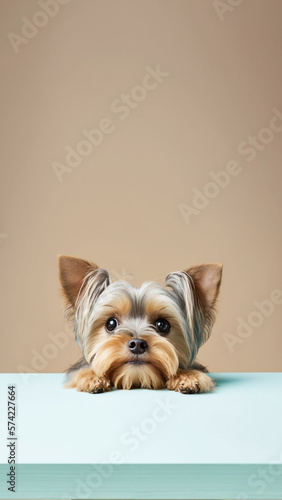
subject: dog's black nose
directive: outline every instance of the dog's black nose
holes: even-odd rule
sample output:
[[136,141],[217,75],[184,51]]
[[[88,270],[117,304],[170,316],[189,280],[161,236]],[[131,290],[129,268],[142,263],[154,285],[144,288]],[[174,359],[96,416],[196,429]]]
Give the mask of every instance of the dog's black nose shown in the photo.
[[142,339],[135,338],[131,340],[130,340],[128,344],[130,351],[134,354],[142,354],[147,350],[148,346],[147,342],[146,341]]

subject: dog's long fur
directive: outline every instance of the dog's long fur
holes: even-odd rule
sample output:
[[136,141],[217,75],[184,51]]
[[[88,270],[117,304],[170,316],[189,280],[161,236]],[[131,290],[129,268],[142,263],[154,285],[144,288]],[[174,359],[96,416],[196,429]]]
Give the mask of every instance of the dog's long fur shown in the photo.
[[[68,386],[89,392],[102,392],[108,390],[113,386],[125,389],[136,387],[143,387],[156,389],[164,387],[185,393],[202,392],[212,390],[214,386],[212,379],[206,374],[207,369],[195,361],[198,351],[202,344],[209,338],[215,318],[215,306],[221,282],[222,268],[221,264],[205,264],[169,274],[163,286],[153,282],[145,282],[138,288],[123,280],[112,282],[108,272],[94,264],[84,260],[66,256],[59,256],[60,277],[66,304],[66,314],[73,323],[76,339],[84,357],[68,370]],[[146,344],[146,351],[135,354],[129,347],[129,342],[133,340],[138,342],[141,338]],[[165,320],[171,329],[165,335],[157,329],[157,320]],[[116,318],[117,324],[113,332],[107,331],[106,325],[108,318]]]

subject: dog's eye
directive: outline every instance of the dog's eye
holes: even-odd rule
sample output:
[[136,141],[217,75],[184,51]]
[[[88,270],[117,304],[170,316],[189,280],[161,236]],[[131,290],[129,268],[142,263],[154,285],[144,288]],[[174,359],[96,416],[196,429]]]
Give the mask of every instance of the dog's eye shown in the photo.
[[112,332],[118,325],[119,324],[117,319],[113,317],[112,317],[108,319],[106,323],[106,327],[107,331]]
[[170,325],[168,321],[164,319],[158,319],[155,323],[156,328],[159,333],[163,335],[164,335],[168,334],[170,329]]

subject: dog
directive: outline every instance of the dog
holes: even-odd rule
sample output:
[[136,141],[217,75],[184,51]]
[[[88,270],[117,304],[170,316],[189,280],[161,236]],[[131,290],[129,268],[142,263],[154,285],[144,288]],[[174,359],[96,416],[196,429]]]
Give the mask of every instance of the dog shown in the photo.
[[118,389],[144,388],[151,389],[165,388],[185,394],[203,393],[214,390],[215,384],[205,368],[196,361],[198,351],[202,344],[209,338],[215,318],[215,307],[220,287],[222,275],[222,264],[210,263],[192,267],[183,271],[172,272],[167,275],[163,286],[154,282],[144,282],[139,289],[125,280],[112,281],[107,270],[100,268],[95,264],[82,259],[62,255],[58,257],[61,286],[66,305],[66,316],[72,321],[76,340],[82,351],[83,358],[68,369],[66,387],[90,393],[99,393],[109,391],[114,387]]

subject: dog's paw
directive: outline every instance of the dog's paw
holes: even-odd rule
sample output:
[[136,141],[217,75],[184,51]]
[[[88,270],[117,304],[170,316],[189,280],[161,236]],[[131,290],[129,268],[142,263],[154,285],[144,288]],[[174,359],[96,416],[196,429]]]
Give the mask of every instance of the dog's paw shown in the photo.
[[105,377],[98,377],[92,369],[81,369],[73,374],[72,378],[70,380],[66,385],[67,388],[75,388],[81,392],[96,393],[100,393],[109,391],[112,387],[110,380]]
[[215,382],[206,374],[200,371],[196,370],[179,370],[176,375],[170,378],[167,382],[167,389],[171,390],[185,394],[191,394],[208,392],[213,390],[215,386]]

